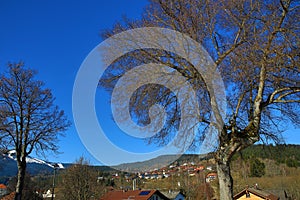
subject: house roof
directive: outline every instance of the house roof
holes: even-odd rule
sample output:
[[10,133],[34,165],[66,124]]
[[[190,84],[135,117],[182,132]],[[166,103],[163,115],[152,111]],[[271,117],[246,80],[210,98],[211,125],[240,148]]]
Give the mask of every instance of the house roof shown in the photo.
[[14,200],[15,194],[17,193],[13,192],[1,198],[0,200]]
[[167,197],[171,199],[174,199],[180,194],[184,196],[185,196],[182,192],[178,191],[168,191],[166,192],[160,192],[163,194]]
[[4,184],[0,184],[0,189],[7,189],[7,188]]
[[213,176],[217,177],[217,173],[213,172],[209,173],[206,175],[206,177]]
[[162,198],[166,200],[170,200],[169,199],[157,190],[131,190],[127,191],[119,190],[115,190],[107,193],[99,200],[121,200],[125,199],[138,200],[147,200],[151,198],[152,196],[152,195],[156,194]]
[[279,200],[279,196],[278,198],[277,196],[266,191],[260,189],[250,188],[246,188],[234,196],[234,199],[237,199],[241,197],[246,194],[247,190],[251,195],[251,193],[262,198],[265,198],[267,200]]

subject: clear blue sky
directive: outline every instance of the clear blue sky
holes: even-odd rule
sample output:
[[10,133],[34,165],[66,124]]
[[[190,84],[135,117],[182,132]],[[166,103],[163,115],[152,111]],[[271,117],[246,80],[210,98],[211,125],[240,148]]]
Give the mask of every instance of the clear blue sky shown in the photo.
[[[25,1],[18,1],[14,0],[8,1],[0,0],[0,71],[5,70],[6,65],[9,61],[13,62],[24,61],[27,66],[38,70],[38,78],[46,83],[47,87],[51,88],[56,98],[56,102],[66,113],[72,122],[72,93],[73,85],[77,71],[84,59],[92,49],[102,41],[99,35],[100,31],[112,27],[115,21],[121,20],[123,15],[133,18],[138,18],[142,12],[143,7],[147,4],[147,0],[114,0],[104,1],[100,0],[76,1],[60,1],[56,0],[46,1],[35,1],[31,0]],[[94,164],[101,164],[97,160],[92,157],[81,142],[79,138],[74,125],[66,132],[66,137],[59,142],[60,150],[64,154],[56,155],[50,155],[46,158],[51,161],[62,162],[72,162],[80,156],[85,156]],[[99,116],[104,123],[106,128],[112,133],[111,140],[130,151],[147,151],[145,143],[140,141],[132,140],[128,142],[127,137],[120,134],[118,128],[112,124],[109,115]],[[285,136],[288,143],[293,143],[300,144],[299,130],[291,129]],[[97,94],[102,104],[108,100],[101,94]],[[108,102],[106,107],[109,108]]]

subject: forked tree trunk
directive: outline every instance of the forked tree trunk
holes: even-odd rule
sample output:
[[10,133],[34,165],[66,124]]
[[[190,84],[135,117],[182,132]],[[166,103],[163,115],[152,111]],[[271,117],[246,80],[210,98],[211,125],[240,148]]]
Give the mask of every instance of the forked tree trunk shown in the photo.
[[17,200],[21,200],[22,198],[22,193],[24,186],[25,175],[26,169],[26,162],[25,158],[21,161],[19,161],[17,162],[18,166],[17,182],[16,189],[16,194],[14,199]]
[[230,163],[228,160],[224,159],[225,160],[218,160],[216,164],[218,177],[219,181],[220,195],[220,199],[223,200],[232,200],[233,198],[233,189],[232,191],[233,185],[233,180],[231,176],[230,169]]

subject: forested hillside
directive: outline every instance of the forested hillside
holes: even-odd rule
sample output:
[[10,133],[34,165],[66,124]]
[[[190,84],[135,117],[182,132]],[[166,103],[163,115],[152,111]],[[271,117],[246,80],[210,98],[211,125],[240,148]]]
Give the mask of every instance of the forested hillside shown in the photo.
[[300,145],[297,145],[290,144],[286,145],[255,145],[248,148],[244,150],[238,155],[234,158],[236,158],[240,156],[242,159],[247,160],[253,158],[257,158],[274,160],[279,164],[285,164],[289,167],[299,167],[300,165]]

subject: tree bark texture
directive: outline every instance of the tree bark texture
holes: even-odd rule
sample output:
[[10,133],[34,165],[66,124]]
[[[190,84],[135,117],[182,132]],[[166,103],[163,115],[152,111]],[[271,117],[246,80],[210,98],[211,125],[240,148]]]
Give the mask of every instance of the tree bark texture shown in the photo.
[[21,200],[22,198],[22,193],[24,186],[25,175],[26,169],[26,161],[24,157],[24,160],[20,161],[18,161],[18,169],[17,180],[16,191],[15,200]]

